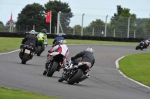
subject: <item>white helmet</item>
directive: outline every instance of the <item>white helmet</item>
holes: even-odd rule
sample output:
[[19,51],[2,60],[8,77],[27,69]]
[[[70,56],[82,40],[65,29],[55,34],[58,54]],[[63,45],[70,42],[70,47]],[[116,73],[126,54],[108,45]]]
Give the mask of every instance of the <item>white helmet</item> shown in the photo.
[[67,43],[66,40],[60,40],[59,42],[62,44],[66,44]]
[[34,35],[36,33],[35,30],[31,30],[29,33]]
[[94,52],[93,48],[89,47],[85,50],[90,52],[93,53]]
[[57,33],[57,36],[62,36],[62,34],[61,33]]

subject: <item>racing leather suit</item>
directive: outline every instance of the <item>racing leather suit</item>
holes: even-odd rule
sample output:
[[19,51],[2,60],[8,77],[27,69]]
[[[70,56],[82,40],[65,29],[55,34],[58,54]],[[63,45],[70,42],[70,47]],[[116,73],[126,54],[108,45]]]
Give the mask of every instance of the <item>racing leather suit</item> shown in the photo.
[[[68,48],[66,44],[60,44],[60,45],[57,45],[55,46],[49,50],[50,53],[48,54],[48,56],[55,56],[55,55],[62,54],[63,56],[62,68],[64,68],[66,66],[66,61],[68,57],[69,51]],[[51,59],[48,58],[46,63],[49,63],[50,62],[49,60]],[[53,51],[55,51],[53,52]],[[46,67],[46,68],[48,68]],[[46,65],[47,66],[47,65]]]
[[[22,41],[22,44],[27,44],[27,45],[31,43],[34,45],[32,45],[34,49],[35,52],[36,50],[35,46],[36,48],[38,44],[38,40],[36,36],[31,34],[27,35]],[[21,47],[22,47],[22,46],[21,45]]]
[[[93,53],[92,53],[88,51],[83,51],[77,54],[73,57],[71,57],[72,63],[75,65],[77,65],[79,61],[88,62],[92,63],[91,64],[91,66],[92,68],[95,62],[95,59]],[[77,60],[77,58],[82,58],[79,60]]]

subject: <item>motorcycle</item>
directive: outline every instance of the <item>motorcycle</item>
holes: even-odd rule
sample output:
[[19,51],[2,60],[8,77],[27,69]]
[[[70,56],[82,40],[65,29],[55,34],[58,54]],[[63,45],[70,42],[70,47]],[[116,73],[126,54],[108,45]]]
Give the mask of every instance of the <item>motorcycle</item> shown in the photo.
[[90,77],[88,73],[89,72],[91,67],[91,63],[87,62],[79,62],[78,65],[73,65],[71,61],[71,59],[68,64],[70,65],[68,67],[70,68],[64,69],[64,73],[63,71],[62,76],[58,81],[60,82],[65,81],[69,84],[73,84],[81,82]]
[[19,56],[22,61],[21,62],[22,64],[26,64],[26,62],[33,58],[34,53],[33,49],[34,50],[33,46],[32,45],[34,44],[30,43],[29,45],[24,44],[23,46],[22,44],[22,47],[20,51]]
[[51,77],[54,73],[56,71],[60,72],[58,71],[60,71],[63,60],[63,57],[65,57],[61,54],[57,54],[59,55],[52,56],[48,56],[48,58],[49,62],[47,63],[46,70],[44,70],[43,75],[48,75],[46,76]]
[[44,42],[44,38],[40,37],[39,36],[38,41],[37,52],[37,56],[40,56],[43,51],[44,51],[46,46],[45,46]]
[[141,41],[140,44],[138,44],[135,48],[136,50],[140,49],[141,50],[146,49],[149,45],[150,44],[146,44],[145,41]]

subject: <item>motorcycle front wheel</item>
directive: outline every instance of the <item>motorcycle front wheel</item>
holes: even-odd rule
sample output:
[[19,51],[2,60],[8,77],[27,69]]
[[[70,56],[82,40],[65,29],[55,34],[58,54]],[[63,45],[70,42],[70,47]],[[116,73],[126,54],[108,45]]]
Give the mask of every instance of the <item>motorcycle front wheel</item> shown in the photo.
[[37,49],[37,56],[40,56],[41,52],[41,46],[38,46]]
[[53,75],[56,70],[58,66],[58,63],[54,61],[53,64],[49,64],[53,66],[49,66],[47,73],[47,76],[50,77]]

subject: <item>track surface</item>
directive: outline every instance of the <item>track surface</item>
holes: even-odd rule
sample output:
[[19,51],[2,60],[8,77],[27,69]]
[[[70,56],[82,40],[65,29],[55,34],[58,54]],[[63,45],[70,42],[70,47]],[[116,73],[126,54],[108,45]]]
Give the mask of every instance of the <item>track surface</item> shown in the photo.
[[[135,50],[135,46],[119,45],[89,45],[95,49],[94,54],[96,58],[96,62],[92,69],[90,73],[90,78],[78,84],[73,85],[69,85],[65,82],[59,83],[58,79],[61,75],[62,71],[54,73],[53,77],[49,77],[45,76],[42,75],[44,69],[44,65],[46,60],[47,51],[49,47],[47,47],[46,51],[42,53],[40,57],[36,56],[34,56],[32,60],[28,61],[25,65],[21,64],[21,60],[20,60],[18,55],[19,51],[12,53],[0,55],[0,86],[2,86],[10,88],[14,88],[23,90],[30,91],[46,95],[54,96],[59,97],[65,99],[150,99],[150,89],[144,87],[136,83],[129,80],[121,75],[116,68],[115,61],[122,56],[131,54],[136,53],[146,52],[150,51],[149,48],[145,50],[141,51],[137,51]],[[90,46],[88,45],[69,45],[70,52],[69,56],[72,56]]]

